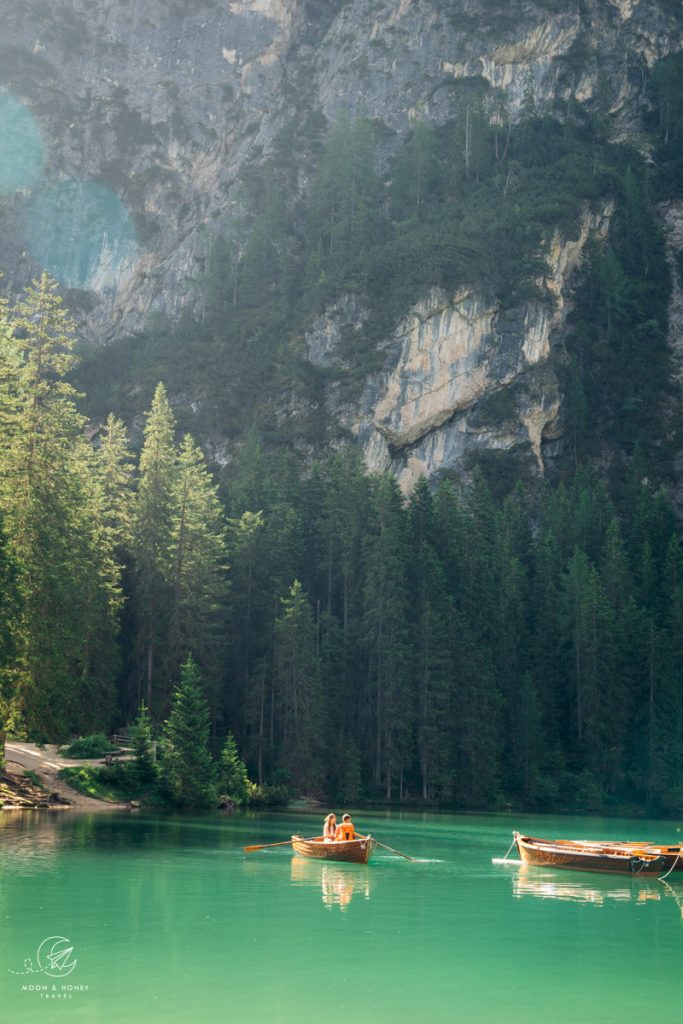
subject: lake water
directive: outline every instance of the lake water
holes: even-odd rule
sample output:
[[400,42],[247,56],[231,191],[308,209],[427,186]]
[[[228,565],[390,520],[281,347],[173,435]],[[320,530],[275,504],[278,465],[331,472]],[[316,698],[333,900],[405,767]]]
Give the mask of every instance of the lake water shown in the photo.
[[291,813],[195,817],[59,813],[0,815],[0,1020],[9,1024],[61,1021],[109,1024],[231,1024],[286,1024],[311,1018],[337,1024],[362,1017],[376,1024],[475,1022],[518,1024],[539,1016],[556,1024],[634,1024],[662,1016],[678,1020],[683,992],[683,872],[665,882],[490,863],[507,852],[513,828],[548,836],[674,840],[680,837],[675,824],[592,819],[356,813],[356,827],[419,859],[415,864],[378,850],[369,866],[319,864],[292,856],[287,847],[244,855],[243,844],[281,840],[295,831],[318,833],[322,817]]

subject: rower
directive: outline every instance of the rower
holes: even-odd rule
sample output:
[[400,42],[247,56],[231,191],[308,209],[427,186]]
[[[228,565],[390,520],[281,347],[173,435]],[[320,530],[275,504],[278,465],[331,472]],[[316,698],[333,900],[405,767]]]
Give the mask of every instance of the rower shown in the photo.
[[342,817],[342,822],[337,827],[335,837],[335,841],[352,841],[356,836],[354,826],[348,813],[345,813]]

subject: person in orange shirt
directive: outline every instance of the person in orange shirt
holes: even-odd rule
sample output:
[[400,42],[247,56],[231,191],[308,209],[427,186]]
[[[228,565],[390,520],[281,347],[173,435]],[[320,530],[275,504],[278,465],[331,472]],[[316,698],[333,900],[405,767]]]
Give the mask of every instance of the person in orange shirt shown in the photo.
[[355,828],[348,813],[345,813],[342,818],[342,822],[337,827],[335,837],[336,841],[349,841],[356,838]]

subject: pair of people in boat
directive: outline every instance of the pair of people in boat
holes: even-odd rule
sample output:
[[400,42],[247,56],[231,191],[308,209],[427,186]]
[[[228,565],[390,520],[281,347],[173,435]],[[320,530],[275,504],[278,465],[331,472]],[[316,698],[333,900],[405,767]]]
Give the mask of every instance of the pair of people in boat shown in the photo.
[[331,813],[326,816],[324,823],[323,838],[324,842],[343,841],[349,841],[357,838],[361,838],[355,831],[350,815],[346,812],[342,817],[342,822],[338,825],[335,813]]

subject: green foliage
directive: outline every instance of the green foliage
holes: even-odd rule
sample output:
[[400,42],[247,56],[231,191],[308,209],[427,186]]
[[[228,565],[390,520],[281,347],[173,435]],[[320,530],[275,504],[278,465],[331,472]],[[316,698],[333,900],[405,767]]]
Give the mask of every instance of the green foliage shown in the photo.
[[139,461],[140,480],[138,484],[134,514],[132,548],[135,560],[135,597],[138,604],[135,671],[148,708],[158,714],[166,709],[168,698],[169,678],[165,664],[166,653],[165,642],[168,630],[172,593],[167,571],[169,538],[173,511],[173,491],[176,481],[176,455],[174,441],[175,423],[164,386],[160,383],[156,388],[145,426],[145,438]]
[[177,448],[174,439],[175,421],[163,386],[159,384],[145,425],[145,441],[140,457],[140,474],[132,530],[137,631],[133,680],[142,686],[150,712],[158,719],[169,708],[170,684],[191,646],[215,703],[215,690],[221,666],[221,616],[226,597],[226,567],[225,530],[223,512],[203,454],[188,434]]
[[103,493],[99,468],[83,433],[84,419],[76,409],[77,394],[64,378],[73,365],[74,327],[62,305],[54,284],[45,273],[11,309],[0,308],[0,421],[0,507],[16,576],[16,590],[20,604],[14,631],[15,652],[11,698],[14,716],[21,715],[35,735],[53,739],[90,728],[106,728],[111,720],[117,664],[116,650],[121,568],[101,517]]
[[672,394],[671,356],[667,339],[670,281],[661,229],[652,198],[649,172],[628,166],[614,177],[620,200],[608,242],[590,245],[576,294],[575,310],[569,319],[570,333],[567,344],[571,359],[567,375],[567,388],[570,398],[570,435],[573,439],[574,460],[611,456],[647,456],[663,478],[667,474],[674,433],[679,424],[671,422],[669,407]]
[[299,581],[295,579],[287,596],[282,599],[282,612],[275,622],[275,662],[273,674],[280,754],[279,765],[286,771],[295,787],[308,794],[317,792],[316,783],[320,776],[323,714],[320,664],[316,649],[316,630],[308,600]]
[[265,785],[260,785],[250,782],[248,788],[248,802],[250,806],[284,807],[289,804],[291,797],[287,786],[281,783]]
[[[437,127],[416,120],[400,138],[368,122],[310,116],[282,129],[274,158],[244,173],[236,217],[195,282],[194,309],[173,325],[151,320],[144,336],[90,355],[78,376],[98,417],[110,400],[127,421],[141,412],[163,369],[147,418],[137,474],[121,421],[108,419],[93,449],[86,444],[76,394],[64,377],[73,367],[72,329],[50,282],[43,278],[13,310],[0,310],[0,701],[4,717],[44,738],[107,727],[118,701],[124,720],[141,704],[137,763],[103,770],[121,789],[155,792],[151,723],[167,716],[161,769],[165,798],[177,806],[214,806],[219,791],[247,804],[286,798],[289,791],[481,808],[508,802],[538,810],[638,808],[672,814],[683,790],[683,576],[676,516],[660,484],[667,483],[680,426],[673,406],[667,337],[670,282],[656,203],[681,194],[681,56],[673,55],[656,64],[648,81],[654,163],[610,140],[610,102],[604,74],[598,80],[591,118],[569,99],[560,120],[542,114],[529,93],[521,121],[511,124],[503,103],[480,77],[452,84],[454,118]],[[480,453],[467,468],[470,484],[445,479],[434,493],[423,481],[405,501],[391,476],[368,477],[352,453],[309,458],[335,437],[325,412],[325,388],[332,383],[343,401],[385,357],[382,343],[425,290],[474,288],[501,311],[532,300],[551,305],[545,260],[555,233],[575,239],[584,215],[603,211],[613,206],[609,236],[592,239],[586,251],[566,341],[567,448],[554,481],[540,490],[531,449]],[[336,303],[348,314],[336,367],[314,368],[305,358],[303,336],[312,319]],[[227,438],[234,455],[217,488],[192,437],[176,442],[176,429]],[[525,398],[506,391],[472,414],[503,422]],[[471,17],[445,1],[439,5],[457,29],[469,30]],[[224,736],[227,722],[234,728],[216,765],[208,734]],[[316,1],[309,10],[321,32],[329,11]],[[291,155],[305,153],[305,176]]]
[[193,659],[189,656],[182,666],[179,681],[174,690],[170,714],[163,728],[163,742],[161,762],[161,785],[170,800],[179,807],[215,807],[217,803],[216,770],[209,748],[209,731],[210,719],[208,705],[202,690],[200,675]]
[[406,707],[411,707],[409,627],[408,534],[401,496],[395,478],[387,472],[377,482],[372,494],[369,527],[364,536],[363,623],[363,640],[367,655],[368,686],[363,727],[372,756],[372,776],[375,787],[383,785],[386,799],[391,800],[397,783],[402,798],[403,779],[409,754],[409,734]]
[[232,733],[228,733],[221,755],[219,766],[219,785],[221,796],[225,796],[233,803],[238,806],[249,801],[254,789],[249,780],[246,766],[240,758],[236,742]]
[[16,674],[14,668],[14,660],[17,649],[17,632],[20,615],[20,608],[17,581],[17,568],[12,557],[6,537],[0,520],[0,770],[4,765],[4,742],[6,731],[10,723],[11,713],[11,702],[16,681]]
[[157,784],[159,774],[156,753],[156,744],[154,740],[151,719],[143,701],[140,706],[138,716],[131,729],[131,736],[135,758],[135,768],[138,782],[143,789]]
[[[254,430],[224,478],[227,531],[217,492],[191,439],[176,447],[172,414],[163,391],[158,389],[146,434],[137,494],[131,496],[131,463],[120,426],[110,420],[93,457],[102,519],[97,530],[100,578],[116,583],[113,567],[134,552],[136,569],[124,582],[134,598],[125,613],[130,662],[139,657],[139,638],[146,641],[151,599],[159,664],[153,676],[157,708],[172,679],[170,635],[175,615],[176,657],[195,643],[210,671],[205,675],[191,659],[184,662],[163,734],[160,780],[157,785],[150,714],[143,708],[134,731],[137,760],[77,776],[90,791],[187,807],[215,806],[220,793],[247,805],[286,800],[290,792],[358,799],[377,798],[477,809],[508,802],[538,810],[640,808],[670,814],[683,784],[683,707],[680,684],[683,667],[683,570],[674,511],[664,491],[645,475],[641,441],[635,442],[613,491],[587,467],[537,494],[507,479],[494,462],[474,470],[467,488],[445,479],[434,492],[422,481],[406,502],[391,475],[367,476],[354,452],[335,454],[303,471],[295,458],[265,448]],[[623,278],[641,265],[639,181],[625,170],[623,220],[615,230],[612,257],[596,248],[601,285],[614,300],[595,309],[601,338],[623,345],[623,305],[630,300]],[[217,765],[210,750],[209,731],[227,720],[234,724]],[[4,612],[11,638],[23,623],[19,595]],[[77,575],[79,609],[96,594],[90,577]],[[12,517],[8,515],[8,595],[13,577]],[[55,715],[65,715],[70,695],[53,696]],[[88,617],[94,637],[105,620]],[[122,700],[131,699],[122,673]],[[232,587],[225,587],[227,553]]]
[[683,192],[683,150],[681,144],[683,137],[683,54],[674,53],[657,62],[652,71],[651,82],[653,105],[651,124],[656,140],[656,159],[659,187],[665,198],[679,197]]
[[163,571],[170,591],[168,634],[166,646],[168,674],[175,675],[181,661],[191,647],[216,704],[215,691],[221,667],[223,609],[227,598],[225,529],[224,514],[217,495],[217,489],[206,466],[205,457],[190,436],[186,434],[179,447],[171,496],[172,508],[167,543],[167,564]]
[[131,773],[129,764],[117,764],[110,766],[94,766],[68,767],[61,770],[58,775],[77,791],[92,798],[112,802],[124,801],[137,797],[136,781]]
[[44,783],[42,781],[37,775],[35,771],[24,769],[23,773],[24,777],[28,779],[33,785],[40,789],[45,789]]
[[89,736],[79,738],[60,751],[65,756],[76,759],[100,758],[109,753],[117,752],[118,748],[110,742],[104,733],[97,733]]

